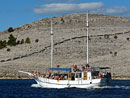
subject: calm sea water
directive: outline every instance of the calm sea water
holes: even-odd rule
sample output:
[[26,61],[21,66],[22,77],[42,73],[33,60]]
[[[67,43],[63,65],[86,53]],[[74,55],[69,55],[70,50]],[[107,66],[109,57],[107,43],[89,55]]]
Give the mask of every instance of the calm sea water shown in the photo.
[[35,84],[35,81],[33,80],[0,80],[0,98],[130,98],[130,81],[113,81],[113,83],[109,86],[105,86],[100,88],[90,89],[80,89],[76,88],[58,89],[53,89],[41,88],[31,87],[32,84]]

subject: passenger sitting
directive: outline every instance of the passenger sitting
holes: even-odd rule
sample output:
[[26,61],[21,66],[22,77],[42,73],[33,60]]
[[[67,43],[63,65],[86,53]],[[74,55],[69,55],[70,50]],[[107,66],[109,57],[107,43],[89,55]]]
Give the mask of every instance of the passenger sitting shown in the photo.
[[53,74],[52,77],[53,80],[55,78]]
[[60,78],[60,80],[63,80],[63,75],[61,75]]
[[59,80],[59,75],[55,76],[55,79],[58,80]]
[[50,78],[51,75],[51,72],[48,72]]
[[74,70],[74,64],[71,68],[72,73]]
[[45,74],[41,75],[43,76],[44,79],[46,75]]
[[65,74],[64,79],[67,80],[67,76]]
[[47,74],[46,73],[45,78],[49,78],[49,75]]
[[89,66],[89,64],[86,64],[87,69]]
[[50,76],[49,79],[52,79],[52,76]]
[[77,65],[75,65],[73,71],[76,72],[77,70]]
[[75,78],[73,74],[71,78],[73,79],[71,80],[75,80]]
[[98,78],[102,78],[102,74],[101,76],[100,72]]
[[104,71],[102,75],[104,79],[106,77],[106,73]]

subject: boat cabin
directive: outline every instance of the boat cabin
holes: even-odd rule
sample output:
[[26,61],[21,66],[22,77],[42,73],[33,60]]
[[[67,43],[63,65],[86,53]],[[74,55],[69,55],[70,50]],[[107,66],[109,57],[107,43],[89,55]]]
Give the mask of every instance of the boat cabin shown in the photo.
[[78,79],[83,80],[88,80],[102,78],[111,78],[111,75],[110,71],[107,71],[111,69],[108,67],[92,67],[80,69],[77,67],[76,68],[72,67],[73,68],[50,68],[48,69],[52,71],[52,73],[50,72],[47,78],[58,80],[69,80],[71,81],[80,80]]

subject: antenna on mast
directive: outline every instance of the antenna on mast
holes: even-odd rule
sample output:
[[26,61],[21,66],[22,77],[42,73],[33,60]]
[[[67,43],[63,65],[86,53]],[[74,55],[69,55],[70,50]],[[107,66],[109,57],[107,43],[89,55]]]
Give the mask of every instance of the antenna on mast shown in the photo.
[[87,53],[86,51],[87,57],[87,66],[90,66],[88,65],[89,63],[89,54],[88,51],[89,53],[88,44],[89,46],[88,40],[89,36],[88,31],[89,27],[88,20],[88,10],[86,16],[86,21],[87,33]]
[[51,34],[50,32],[51,38],[51,69],[53,65],[53,20],[52,19],[54,18],[51,18]]

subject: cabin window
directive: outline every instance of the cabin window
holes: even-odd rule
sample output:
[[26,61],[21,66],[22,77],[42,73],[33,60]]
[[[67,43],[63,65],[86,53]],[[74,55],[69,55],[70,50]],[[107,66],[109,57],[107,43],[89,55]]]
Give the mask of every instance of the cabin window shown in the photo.
[[82,79],[87,80],[87,72],[84,72],[84,78]]
[[92,79],[94,79],[98,78],[99,72],[100,71],[93,71],[92,74]]
[[76,78],[81,78],[81,73],[76,73]]

